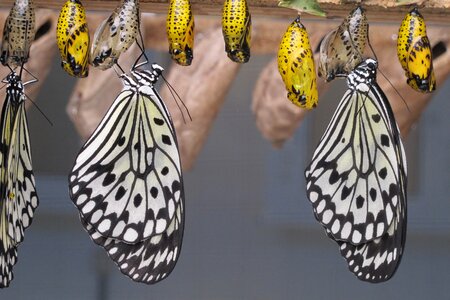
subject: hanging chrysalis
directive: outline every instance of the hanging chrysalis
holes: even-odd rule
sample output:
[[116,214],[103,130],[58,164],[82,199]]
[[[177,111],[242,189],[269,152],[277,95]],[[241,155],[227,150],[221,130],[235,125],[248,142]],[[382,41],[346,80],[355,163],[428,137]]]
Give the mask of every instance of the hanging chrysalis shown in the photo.
[[140,22],[139,9],[139,0],[122,0],[121,3],[108,18],[103,21],[96,30],[90,52],[90,63],[95,67],[105,70],[113,66],[118,60],[121,54],[125,52],[133,43],[136,39],[139,31]]
[[225,50],[228,56],[233,62],[240,63],[245,63],[249,61],[250,55],[251,31],[251,17],[246,0],[225,0],[222,13],[222,29],[225,45]]
[[88,76],[88,62],[89,40],[89,34],[86,19],[85,9],[79,0],[68,0],[61,9],[57,25],[57,42],[62,62],[60,63],[65,71],[72,76],[79,77],[84,77]]
[[397,44],[397,54],[401,65],[405,72],[407,78],[407,82],[414,90],[426,93],[434,91],[436,88],[436,81],[433,69],[431,45],[426,33],[426,27],[424,19],[416,7],[408,13],[402,22],[399,30]]
[[4,66],[9,65],[12,69],[22,65],[28,61],[30,48],[35,36],[35,8],[32,0],[16,0],[5,22],[1,47],[0,61]]
[[278,69],[288,91],[287,98],[296,105],[303,108],[312,109],[317,105],[318,99],[318,93],[316,79],[314,60],[307,32],[300,20],[300,15],[290,25],[284,35],[280,44],[278,54]]
[[323,39],[320,45],[320,57],[318,71],[318,75],[327,81],[331,81],[337,76],[347,76],[363,59],[363,54],[368,38],[368,22],[363,9],[359,6],[352,10],[340,26],[326,35]]
[[189,66],[191,63],[193,58],[194,36],[194,20],[191,8],[190,0],[170,0],[169,12],[167,16],[166,27],[167,35],[169,43],[169,52],[173,60],[180,65],[185,66]]

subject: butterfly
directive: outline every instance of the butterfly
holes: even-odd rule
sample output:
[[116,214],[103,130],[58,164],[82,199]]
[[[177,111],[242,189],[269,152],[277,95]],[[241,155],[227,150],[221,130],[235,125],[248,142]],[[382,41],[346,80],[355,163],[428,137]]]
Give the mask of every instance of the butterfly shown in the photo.
[[28,61],[30,48],[35,36],[35,9],[33,1],[16,0],[5,22],[0,53],[0,61],[4,66],[9,65],[12,69],[22,65]]
[[301,22],[299,15],[290,25],[287,29],[280,44],[278,52],[278,69],[287,90],[287,98],[296,105],[303,108],[311,109],[317,106],[318,96],[314,61],[307,31]]
[[233,62],[240,63],[247,63],[250,58],[251,27],[251,17],[246,0],[225,0],[222,12],[222,29],[225,45],[225,50],[228,56]]
[[63,68],[69,75],[82,78],[88,76],[89,37],[89,33],[86,20],[86,12],[80,0],[68,0],[63,6],[60,12],[57,24],[57,43],[62,61],[61,64]]
[[191,8],[190,0],[171,0],[167,17],[166,26],[167,35],[169,43],[169,52],[173,60],[180,65],[185,66],[189,66],[191,63],[193,58],[194,36],[194,20]]
[[19,75],[12,71],[3,82],[7,83],[6,92],[6,98],[2,108],[1,123],[0,181],[0,288],[8,287],[10,282],[13,278],[12,268],[17,263],[17,245],[23,241],[25,229],[30,226],[39,201],[36,191],[32,165],[30,143],[27,119],[25,109],[25,101],[24,86]]
[[307,196],[312,204],[315,216],[325,229],[328,235],[339,244],[342,256],[347,260],[349,268],[359,279],[371,282],[380,282],[388,280],[395,272],[400,262],[403,252],[406,234],[406,210],[407,162],[398,127],[388,100],[376,82],[377,60],[368,58],[357,66],[347,77],[348,87],[315,151],[311,162],[305,171]]
[[433,69],[431,45],[426,33],[426,27],[424,19],[416,7],[408,13],[402,22],[399,30],[397,42],[397,52],[398,58],[407,78],[407,83],[416,91],[427,93],[434,91],[436,88],[436,79]]
[[122,0],[121,3],[108,18],[103,21],[96,30],[90,52],[90,63],[95,67],[105,70],[111,67],[117,62],[120,55],[130,47],[136,39],[139,29],[140,20],[139,11],[139,0]]
[[320,55],[318,71],[319,77],[323,77],[327,81],[331,81],[337,76],[344,76],[350,73],[363,59],[362,55],[364,52],[366,44],[368,40],[368,21],[364,11],[361,6],[357,6],[354,10],[351,11],[338,28],[328,33],[323,39],[320,44]]
[[163,70],[158,64],[152,64],[152,70],[132,70],[130,75],[121,75],[124,87],[94,132],[79,152],[69,177],[69,193],[73,202],[79,210],[81,221],[95,243],[103,247],[124,274],[136,281],[152,284],[166,278],[173,269],[180,254],[184,227],[184,196],[183,179],[176,135],[168,109],[154,87]]

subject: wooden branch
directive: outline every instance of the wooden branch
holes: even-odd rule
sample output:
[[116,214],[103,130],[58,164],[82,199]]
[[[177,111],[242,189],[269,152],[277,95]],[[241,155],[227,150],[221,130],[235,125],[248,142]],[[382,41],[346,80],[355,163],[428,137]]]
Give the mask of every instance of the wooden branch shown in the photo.
[[[371,21],[380,20],[400,21],[408,10],[408,6],[397,6],[396,0],[363,0],[363,4],[368,12],[368,16]],[[450,18],[447,17],[450,10],[450,0],[428,0],[422,2],[422,7],[421,11],[428,22],[438,22],[444,24],[450,24]],[[253,16],[293,16],[297,13],[290,9],[277,7],[278,0],[248,0],[251,12]],[[329,17],[343,17],[354,7],[356,1],[346,0],[318,0],[322,8],[327,12]],[[223,1],[213,0],[191,0],[193,10],[195,15],[220,15],[222,7]],[[142,11],[147,12],[166,14],[168,9],[168,0],[140,0]],[[82,0],[84,6],[89,10],[105,10],[110,11],[116,7],[118,2],[117,0]],[[39,0],[35,0],[37,6],[44,8],[60,9],[65,1]],[[12,0],[1,0],[0,7],[10,7],[14,1]],[[326,19],[308,15],[304,17],[325,20]]]

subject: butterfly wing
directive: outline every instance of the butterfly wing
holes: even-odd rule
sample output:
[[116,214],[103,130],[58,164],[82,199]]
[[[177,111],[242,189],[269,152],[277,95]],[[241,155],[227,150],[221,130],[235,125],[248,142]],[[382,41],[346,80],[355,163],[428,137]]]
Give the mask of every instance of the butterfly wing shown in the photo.
[[314,153],[312,161],[305,172],[307,183],[307,195],[313,205],[315,216],[332,234],[335,240],[345,241],[357,245],[364,243],[383,236],[395,218],[402,188],[398,165],[407,165],[403,158],[399,159],[399,140],[395,122],[391,118],[386,106],[387,100],[383,101],[379,100],[382,96],[379,89],[370,89],[366,95],[356,91],[349,90],[344,96],[327,129]]
[[17,261],[17,249],[15,239],[9,234],[10,222],[10,206],[8,202],[10,200],[6,197],[7,173],[7,163],[8,151],[11,139],[11,129],[16,114],[14,109],[11,104],[10,94],[6,92],[6,98],[2,110],[2,121],[0,161],[1,165],[0,172],[0,220],[0,288],[8,287],[10,282],[13,278],[13,267]]
[[184,195],[180,160],[174,128],[166,107],[154,89],[146,85],[141,92],[125,89],[117,98],[96,130],[80,151],[69,179],[70,194],[73,201],[80,211],[80,216],[84,226],[95,243],[104,247],[123,273],[134,280],[149,283],[154,283],[166,277],[174,267],[180,251],[184,226]]
[[22,242],[25,229],[30,226],[36,209],[39,203],[35,185],[35,180],[33,172],[31,156],[31,150],[28,127],[25,109],[24,98],[19,105],[13,128],[10,147],[8,153],[8,168],[6,193],[7,203],[7,210],[9,213],[9,235],[18,243]]
[[97,232],[93,227],[82,220],[82,223],[94,242],[98,245],[103,247],[107,252],[109,257],[115,262],[123,274],[128,276],[135,281],[142,282],[149,284],[154,284],[167,277],[174,268],[179,256],[181,249],[184,227],[184,212],[183,201],[181,201],[177,207],[175,216],[166,231],[156,235],[143,241],[132,244],[125,243],[117,239],[106,238]]
[[82,218],[105,237],[118,239],[128,243],[135,243],[165,232],[174,217],[176,208],[182,199],[182,185],[180,161],[173,128],[170,120],[156,104],[140,94],[127,90],[119,95],[97,129],[83,147],[78,156],[69,178],[70,193],[73,201],[80,211]]

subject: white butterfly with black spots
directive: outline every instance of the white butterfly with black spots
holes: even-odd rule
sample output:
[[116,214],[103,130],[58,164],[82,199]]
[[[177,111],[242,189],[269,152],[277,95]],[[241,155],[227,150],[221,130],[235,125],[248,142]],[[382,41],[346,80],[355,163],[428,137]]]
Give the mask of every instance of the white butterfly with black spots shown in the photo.
[[17,261],[17,246],[23,241],[25,229],[31,225],[35,210],[39,203],[36,191],[32,166],[30,142],[27,119],[25,109],[25,101],[24,86],[19,75],[12,71],[3,82],[7,83],[6,92],[6,97],[3,107],[1,117],[0,172],[0,271],[0,288],[8,287],[13,277],[12,270]]
[[368,58],[357,66],[347,77],[348,88],[330,122],[315,151],[311,162],[305,171],[307,186],[307,195],[312,204],[316,219],[324,226],[328,235],[340,245],[341,253],[346,259],[350,270],[361,280],[372,282],[380,282],[388,280],[395,273],[403,253],[406,234],[406,207],[407,163],[398,127],[388,100],[376,82],[376,74],[377,62],[373,59]]
[[79,210],[83,225],[95,243],[102,246],[124,274],[136,281],[152,284],[166,278],[173,269],[180,253],[184,227],[184,193],[180,159],[175,131],[169,112],[154,86],[163,69],[154,63],[151,70],[132,70],[130,75],[121,75],[124,87],[92,135],[81,149],[69,177],[69,187],[70,197]]

